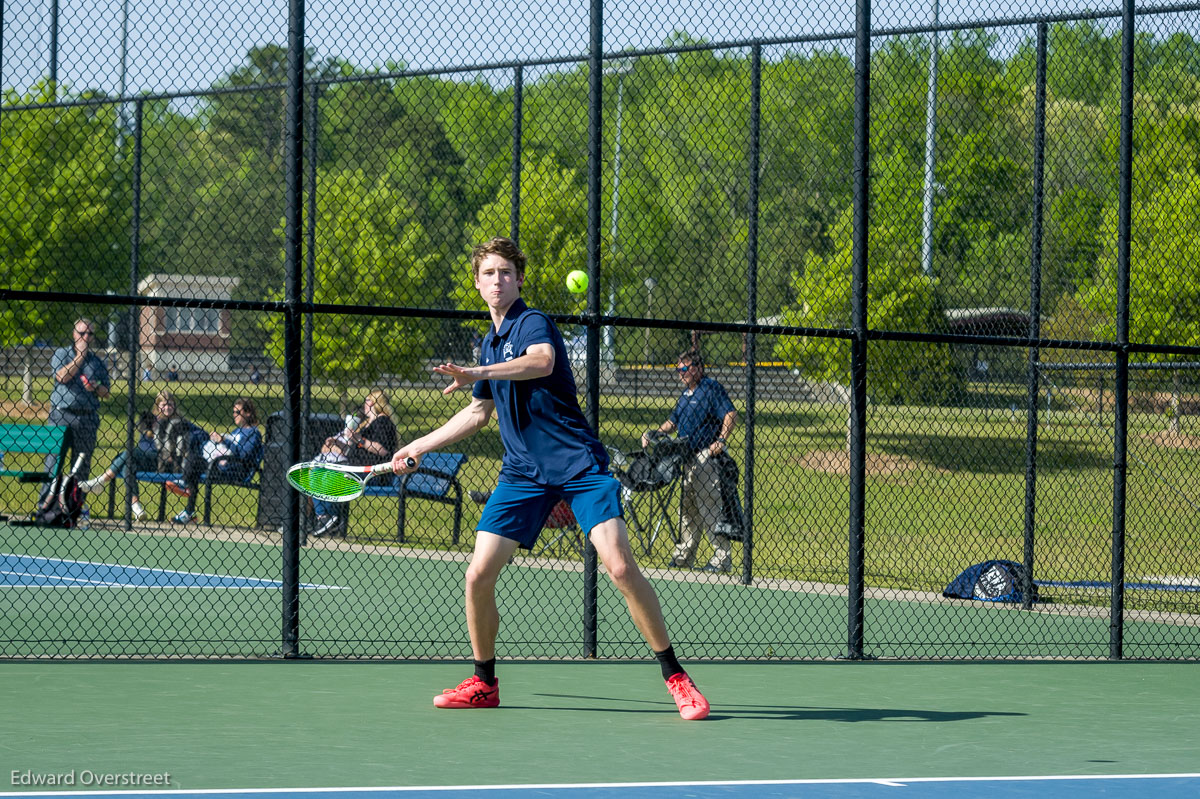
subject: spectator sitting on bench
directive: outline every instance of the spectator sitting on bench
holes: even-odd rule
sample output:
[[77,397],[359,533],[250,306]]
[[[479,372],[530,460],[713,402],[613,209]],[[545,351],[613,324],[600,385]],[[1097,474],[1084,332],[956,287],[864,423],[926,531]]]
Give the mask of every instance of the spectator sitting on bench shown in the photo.
[[187,507],[173,518],[173,523],[186,524],[194,520],[200,477],[208,469],[210,483],[215,476],[222,482],[236,483],[248,478],[257,470],[263,454],[263,438],[257,426],[257,412],[252,399],[241,397],[234,401],[232,411],[235,427],[231,432],[223,436],[213,431],[202,445],[194,440],[184,460],[181,482],[167,481],[166,488],[173,493],[187,498]]
[[[370,392],[363,402],[362,417],[348,416],[346,428],[342,433],[325,439],[319,455],[314,459],[362,466],[373,465],[388,459],[398,446],[397,433],[388,396],[384,391],[377,389]],[[316,525],[312,533],[314,537],[346,535],[344,518],[335,504],[313,499],[313,510],[316,517]]]
[[[182,472],[186,454],[189,450],[192,431],[197,428],[177,412],[177,400],[170,390],[164,389],[157,395],[154,408],[143,414],[139,423],[139,439],[133,455],[135,481],[132,498],[132,509],[135,519],[141,519],[145,512],[140,502],[135,473],[148,471],[171,472]],[[86,493],[100,493],[115,477],[124,477],[128,452],[123,450],[119,453],[105,472],[100,476],[83,482],[79,485]]]

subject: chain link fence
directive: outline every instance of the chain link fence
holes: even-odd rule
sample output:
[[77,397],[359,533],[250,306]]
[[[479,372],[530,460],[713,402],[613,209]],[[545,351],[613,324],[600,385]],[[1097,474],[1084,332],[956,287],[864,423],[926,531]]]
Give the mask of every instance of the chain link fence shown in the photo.
[[[1200,203],[1200,5],[886,4],[820,8],[778,3],[496,4],[482,9],[410,8],[210,4],[201,17],[183,3],[54,2],[0,7],[0,129],[7,173],[0,185],[0,514],[0,657],[468,657],[461,588],[482,504],[501,467],[496,427],[460,442],[411,480],[383,480],[346,507],[314,505],[285,486],[286,466],[325,452],[372,464],[451,417],[463,404],[431,366],[473,362],[489,323],[465,257],[471,243],[510,234],[531,258],[523,295],[563,330],[583,405],[623,478],[625,515],[638,561],[659,591],[676,646],[687,657],[766,659],[1195,658],[1200,654],[1200,307],[1194,235]],[[640,658],[650,654],[569,514],[553,513],[535,549],[519,552],[500,580],[500,658]],[[691,550],[680,542],[686,483],[678,469],[643,475],[642,434],[666,421],[686,388],[675,365],[682,352],[697,351],[734,404],[732,501]],[[89,491],[79,527],[26,524],[46,492],[42,474],[75,468]],[[563,279],[576,268],[591,275],[587,293],[569,293]]]

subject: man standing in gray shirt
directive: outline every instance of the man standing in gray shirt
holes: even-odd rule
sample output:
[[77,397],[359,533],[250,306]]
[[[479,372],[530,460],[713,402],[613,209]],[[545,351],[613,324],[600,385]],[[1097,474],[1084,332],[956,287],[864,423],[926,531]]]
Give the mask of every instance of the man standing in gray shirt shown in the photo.
[[[72,432],[72,451],[70,463],[83,457],[76,474],[81,481],[89,476],[91,456],[96,445],[99,422],[99,401],[110,394],[110,379],[108,371],[102,360],[91,351],[96,328],[92,320],[82,317],[73,323],[73,345],[56,349],[50,362],[55,385],[51,394],[48,424],[68,426]],[[46,471],[54,472],[56,456],[50,455],[46,460]]]

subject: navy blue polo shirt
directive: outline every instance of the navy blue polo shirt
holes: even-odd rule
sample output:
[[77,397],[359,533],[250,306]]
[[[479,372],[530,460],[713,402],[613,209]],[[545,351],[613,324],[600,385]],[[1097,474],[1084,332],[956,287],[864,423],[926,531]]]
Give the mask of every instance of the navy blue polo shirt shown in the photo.
[[607,453],[585,419],[576,396],[576,386],[560,331],[544,313],[530,308],[519,297],[509,309],[499,330],[491,329],[482,342],[480,364],[484,366],[512,360],[523,355],[535,344],[550,343],[554,350],[554,366],[551,375],[529,380],[481,380],[474,383],[473,394],[475,398],[494,402],[504,449],[501,477],[530,480],[543,485],[558,486],[596,465],[606,470],[608,463]]
[[690,393],[685,392],[679,399],[675,408],[669,418],[676,427],[679,438],[686,439],[692,450],[697,451],[709,447],[720,434],[721,425],[724,418],[728,413],[735,410],[723,386],[713,379],[704,377]]

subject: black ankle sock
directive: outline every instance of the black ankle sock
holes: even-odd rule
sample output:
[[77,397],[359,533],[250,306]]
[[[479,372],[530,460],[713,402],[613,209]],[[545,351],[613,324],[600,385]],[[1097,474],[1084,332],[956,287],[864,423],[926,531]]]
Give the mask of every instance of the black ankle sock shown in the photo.
[[676,674],[686,672],[676,657],[673,646],[669,646],[667,649],[660,652],[655,652],[655,656],[659,662],[664,680],[668,679]]
[[496,680],[495,675],[495,657],[486,661],[474,661],[475,676],[490,686],[494,685]]

